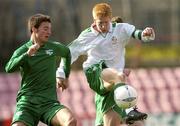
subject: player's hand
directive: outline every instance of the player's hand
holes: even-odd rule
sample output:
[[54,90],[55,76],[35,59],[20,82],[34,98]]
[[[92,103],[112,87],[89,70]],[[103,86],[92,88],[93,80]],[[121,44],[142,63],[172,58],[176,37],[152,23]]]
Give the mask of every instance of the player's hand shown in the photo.
[[28,55],[31,56],[35,54],[40,47],[41,46],[37,43],[36,43],[31,46],[30,47],[27,52]]
[[147,27],[143,30],[142,35],[142,40],[145,41],[150,41],[155,39],[155,33],[153,28]]
[[61,88],[62,90],[63,91],[68,88],[69,85],[68,80],[69,79],[59,78],[61,77],[56,77],[57,88]]

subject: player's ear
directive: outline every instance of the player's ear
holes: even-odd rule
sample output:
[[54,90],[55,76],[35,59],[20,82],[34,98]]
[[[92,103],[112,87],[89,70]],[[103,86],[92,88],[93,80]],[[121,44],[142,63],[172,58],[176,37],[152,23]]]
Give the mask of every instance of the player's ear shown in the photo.
[[36,33],[37,32],[37,28],[33,27],[32,28],[32,32]]

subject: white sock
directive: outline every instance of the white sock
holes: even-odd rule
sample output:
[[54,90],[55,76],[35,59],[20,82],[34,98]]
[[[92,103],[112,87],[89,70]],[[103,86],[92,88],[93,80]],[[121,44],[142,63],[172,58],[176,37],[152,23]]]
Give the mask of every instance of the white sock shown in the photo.
[[126,112],[127,115],[132,109],[133,111],[133,107],[132,107],[130,108],[129,108],[125,110]]

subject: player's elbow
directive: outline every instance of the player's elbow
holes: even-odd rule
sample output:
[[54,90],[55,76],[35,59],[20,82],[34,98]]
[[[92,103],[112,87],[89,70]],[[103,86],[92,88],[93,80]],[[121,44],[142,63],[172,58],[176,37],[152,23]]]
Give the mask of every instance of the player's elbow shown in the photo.
[[5,72],[10,73],[14,72],[15,70],[9,66],[6,66],[5,68]]
[[6,67],[5,68],[5,72],[9,73],[14,72],[12,70]]

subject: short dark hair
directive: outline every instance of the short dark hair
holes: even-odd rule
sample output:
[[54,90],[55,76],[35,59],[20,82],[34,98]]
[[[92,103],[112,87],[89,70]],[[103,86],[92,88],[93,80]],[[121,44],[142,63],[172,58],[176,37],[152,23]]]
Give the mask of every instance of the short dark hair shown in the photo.
[[30,32],[31,33],[32,33],[32,29],[33,27],[38,28],[40,27],[38,26],[40,26],[42,22],[50,22],[51,24],[51,21],[50,16],[42,14],[36,14],[32,16],[31,16],[28,21],[28,28]]
[[121,19],[119,16],[116,16],[114,17],[110,20],[114,23],[123,23],[122,17]]

